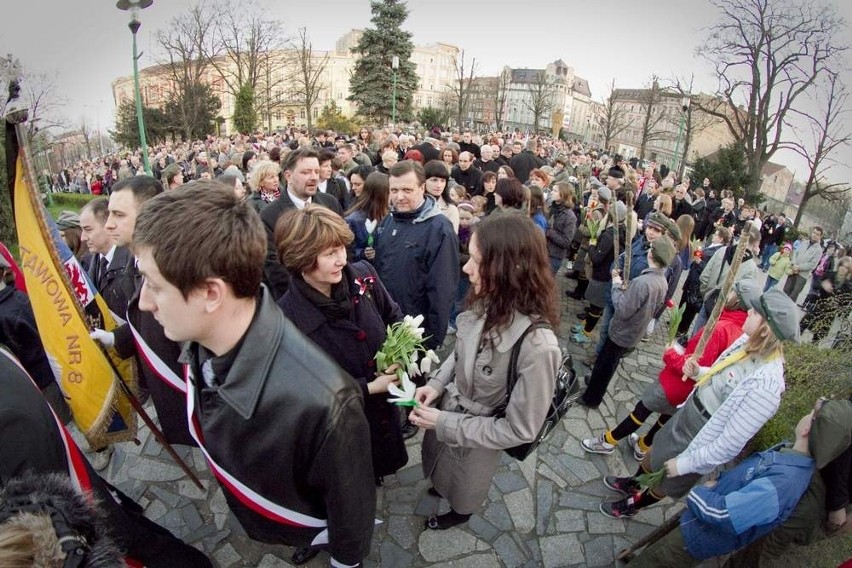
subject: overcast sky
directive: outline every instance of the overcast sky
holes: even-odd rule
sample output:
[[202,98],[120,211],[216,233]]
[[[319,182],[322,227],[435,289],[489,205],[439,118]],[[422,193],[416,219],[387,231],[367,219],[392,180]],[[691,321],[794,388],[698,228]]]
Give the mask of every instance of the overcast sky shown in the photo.
[[[664,78],[687,77],[694,73],[697,90],[712,91],[715,86],[709,66],[695,52],[717,15],[707,0],[656,0],[646,3],[631,0],[611,0],[605,3],[571,0],[408,0],[410,14],[403,28],[412,32],[415,44],[443,42],[458,46],[477,59],[479,74],[494,74],[503,66],[540,68],[559,58],[574,68],[575,74],[588,80],[595,101],[607,95],[613,77],[618,87],[643,87],[653,72]],[[25,0],[6,7],[0,25],[0,53],[14,53],[27,71],[55,75],[67,100],[64,116],[73,124],[84,114],[104,130],[113,122],[112,79],[132,73],[131,44],[127,13],[116,9],[114,0]],[[260,0],[269,7],[270,18],[282,19],[288,34],[306,26],[315,49],[333,49],[338,38],[351,29],[371,26],[369,0]],[[162,28],[195,0],[158,0],[141,14],[142,27],[139,33],[142,67],[152,64],[155,48],[151,39],[155,31]],[[803,177],[803,162],[795,157],[775,155],[774,161],[788,165]],[[832,0],[846,20],[852,23],[852,1]],[[844,152],[846,163],[852,163],[852,149]],[[852,77],[847,73],[847,83],[852,89]],[[843,170],[848,181],[852,169]]]

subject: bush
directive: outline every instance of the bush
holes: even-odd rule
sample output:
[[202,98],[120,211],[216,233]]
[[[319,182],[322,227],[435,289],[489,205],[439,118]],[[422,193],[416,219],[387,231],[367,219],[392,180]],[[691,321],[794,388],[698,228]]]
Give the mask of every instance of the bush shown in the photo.
[[810,411],[819,397],[835,398],[848,396],[852,391],[852,382],[849,377],[849,362],[852,358],[852,349],[846,348],[820,349],[811,344],[794,345],[786,344],[785,349],[785,378],[786,390],[782,397],[780,408],[774,417],[766,423],[750,443],[750,452],[763,450],[785,440],[792,440],[795,426],[801,417]]
[[90,194],[66,193],[56,193],[51,195],[54,204],[73,207],[80,209],[98,196]]

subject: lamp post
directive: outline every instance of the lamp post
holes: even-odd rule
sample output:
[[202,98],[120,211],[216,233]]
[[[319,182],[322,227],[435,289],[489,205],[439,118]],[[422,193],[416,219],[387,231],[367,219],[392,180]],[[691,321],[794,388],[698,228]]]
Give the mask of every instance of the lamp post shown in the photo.
[[131,19],[128,25],[132,35],[134,90],[137,120],[144,169],[147,174],[151,176],[152,172],[147,151],[147,143],[144,125],[143,110],[139,78],[138,65],[138,60],[141,56],[141,53],[137,53],[137,34],[138,30],[141,26],[138,16],[139,11],[149,7],[153,4],[153,0],[118,0],[116,6],[118,9],[131,12]]
[[679,154],[680,143],[686,118],[686,114],[689,108],[691,100],[689,96],[685,96],[682,98],[681,105],[682,113],[677,136],[673,159],[673,164],[675,172],[679,172],[680,163]]
[[396,108],[397,86],[397,71],[399,67],[399,56],[393,56],[392,59],[393,81],[392,106],[392,122],[395,128],[396,124]]

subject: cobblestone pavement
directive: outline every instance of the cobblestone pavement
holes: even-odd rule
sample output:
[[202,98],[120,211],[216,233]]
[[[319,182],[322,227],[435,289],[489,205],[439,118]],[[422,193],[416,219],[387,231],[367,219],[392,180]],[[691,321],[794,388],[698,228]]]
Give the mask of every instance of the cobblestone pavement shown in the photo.
[[[623,443],[609,456],[586,454],[580,447],[580,439],[599,433],[623,418],[649,382],[655,379],[661,367],[660,356],[667,333],[667,322],[661,323],[651,341],[641,343],[622,363],[603,403],[597,412],[575,406],[537,452],[522,463],[505,456],[482,510],[463,526],[444,531],[427,531],[423,529],[424,517],[449,509],[446,503],[426,494],[429,483],[423,479],[419,449],[422,433],[408,442],[409,463],[378,490],[378,517],[385,521],[375,529],[371,552],[364,565],[370,567],[418,567],[427,566],[469,568],[510,567],[613,566],[617,552],[651,531],[683,507],[668,499],[628,520],[612,520],[597,511],[600,501],[618,497],[601,484],[603,475],[633,473],[637,465],[628,444]],[[290,565],[291,547],[265,545],[249,539],[228,510],[225,499],[198,450],[180,446],[176,448],[204,482],[205,490],[199,490],[181,471],[143,426],[138,437],[142,444],[122,443],[117,448],[105,476],[145,507],[145,515],[207,553],[219,567],[246,566],[269,568]],[[581,304],[565,299],[560,340],[573,355],[579,377],[589,369],[583,363],[587,350],[566,340]],[[328,566],[328,555],[323,553],[305,565],[312,568]],[[563,289],[573,286],[559,276]]]

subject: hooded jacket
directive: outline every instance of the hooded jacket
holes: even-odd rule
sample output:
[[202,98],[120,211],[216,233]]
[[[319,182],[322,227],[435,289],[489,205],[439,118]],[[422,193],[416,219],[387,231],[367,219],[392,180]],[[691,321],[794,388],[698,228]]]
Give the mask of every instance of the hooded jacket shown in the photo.
[[374,264],[381,280],[404,314],[413,316],[424,315],[425,347],[433,349],[443,343],[459,279],[459,255],[458,238],[449,220],[442,214],[434,198],[427,195],[421,207],[411,212],[392,212],[381,222],[376,230],[375,243],[376,254]]

